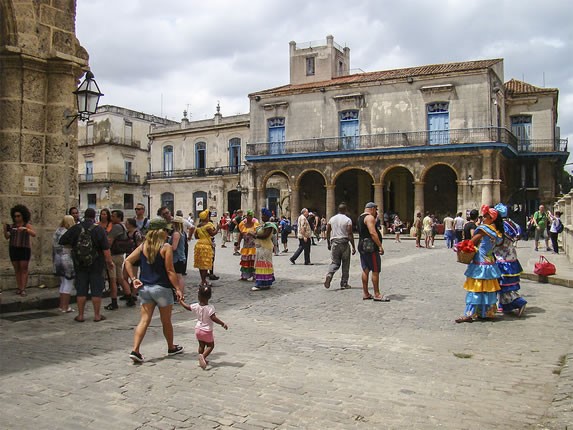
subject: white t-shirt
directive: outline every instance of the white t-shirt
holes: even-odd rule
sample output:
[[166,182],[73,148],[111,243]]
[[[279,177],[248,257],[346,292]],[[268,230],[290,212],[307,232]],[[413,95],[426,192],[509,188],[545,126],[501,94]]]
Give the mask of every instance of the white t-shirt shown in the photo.
[[461,217],[457,216],[454,220],[455,231],[456,230],[463,230],[464,223],[464,219]]
[[352,226],[352,221],[347,215],[343,214],[337,214],[330,218],[328,222],[331,226],[331,239],[348,238],[348,234],[347,230],[349,225]]
[[454,230],[454,219],[448,216],[443,220],[445,230]]
[[198,303],[194,303],[190,305],[191,309],[197,316],[197,322],[195,327],[205,331],[213,331],[213,322],[211,318],[212,315],[215,314],[215,308],[211,305],[207,305],[203,306]]

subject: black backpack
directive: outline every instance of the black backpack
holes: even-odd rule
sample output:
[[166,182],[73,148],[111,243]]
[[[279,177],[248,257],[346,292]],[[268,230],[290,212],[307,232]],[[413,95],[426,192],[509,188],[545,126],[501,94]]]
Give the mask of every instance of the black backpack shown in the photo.
[[292,232],[292,227],[288,221],[285,221],[283,225],[283,231],[287,234],[291,234]]
[[73,247],[72,254],[73,260],[77,267],[82,268],[90,268],[94,263],[97,257],[97,251],[94,245],[92,237],[92,232],[96,225],[95,223],[87,229],[81,224],[81,231],[75,246]]
[[559,221],[559,224],[557,228],[557,232],[558,234],[563,232],[564,226],[560,219]]
[[118,224],[122,227],[123,233],[115,238],[110,248],[111,255],[119,255],[129,253],[133,250],[133,240],[129,237],[126,229],[123,224]]

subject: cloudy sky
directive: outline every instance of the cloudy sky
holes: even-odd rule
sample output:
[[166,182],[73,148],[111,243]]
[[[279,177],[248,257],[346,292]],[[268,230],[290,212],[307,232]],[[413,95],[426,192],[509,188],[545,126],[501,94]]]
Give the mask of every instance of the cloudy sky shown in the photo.
[[389,1],[385,0],[340,0],[318,1],[296,0],[77,0],[77,36],[90,55],[90,65],[105,96],[100,103],[117,105],[178,120],[188,105],[193,119],[211,118],[219,100],[223,116],[248,112],[248,93],[287,84],[289,79],[289,41],[300,43],[324,39],[331,33],[336,43],[351,48],[351,68],[373,71],[429,64],[504,57],[505,81],[514,78],[539,86],[559,88],[559,123],[562,137],[569,137],[573,149],[573,2],[561,0],[443,0],[439,2],[420,0]]

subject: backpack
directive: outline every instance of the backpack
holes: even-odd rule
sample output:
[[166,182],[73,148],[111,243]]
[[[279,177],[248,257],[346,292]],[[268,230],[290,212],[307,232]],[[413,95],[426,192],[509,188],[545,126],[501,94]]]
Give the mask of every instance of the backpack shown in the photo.
[[139,229],[141,235],[145,237],[148,231],[150,222],[148,218],[146,216],[143,221],[141,229]]
[[133,249],[133,239],[129,238],[126,228],[122,224],[118,224],[122,227],[123,233],[115,238],[110,248],[111,255],[119,255],[131,252]]
[[292,227],[288,221],[287,221],[283,223],[283,231],[288,235],[292,233]]
[[559,222],[559,224],[556,230],[558,234],[563,232],[564,226],[560,219]]
[[94,245],[91,232],[97,226],[94,224],[87,229],[82,224],[80,233],[76,244],[72,250],[72,254],[73,260],[77,267],[82,268],[90,268],[94,263],[97,257],[97,251]]

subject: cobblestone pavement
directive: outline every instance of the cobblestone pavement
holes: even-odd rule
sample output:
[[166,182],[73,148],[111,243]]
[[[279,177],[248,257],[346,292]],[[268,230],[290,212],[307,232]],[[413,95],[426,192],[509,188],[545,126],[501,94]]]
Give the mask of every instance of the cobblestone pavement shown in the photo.
[[[176,341],[187,348],[184,354],[168,358],[157,315],[141,347],[147,362],[134,366],[128,358],[139,311],[134,308],[105,313],[109,320],[99,323],[74,323],[72,314],[62,315],[52,311],[42,318],[14,321],[0,318],[0,400],[2,407],[0,427],[8,429],[77,428],[139,429],[212,428],[224,429],[299,428],[326,429],[344,428],[383,429],[565,428],[566,423],[548,424],[546,418],[558,389],[559,377],[566,355],[573,351],[570,333],[573,327],[572,289],[523,280],[522,293],[530,303],[523,319],[503,315],[493,322],[453,323],[464,309],[463,265],[455,262],[455,255],[440,242],[435,249],[415,249],[413,240],[397,244],[387,239],[381,279],[382,291],[393,300],[388,304],[361,300],[359,258],[352,257],[351,290],[337,290],[340,274],[336,274],[329,291],[322,284],[330,257],[324,243],[312,247],[313,266],[291,265],[285,255],[275,257],[277,283],[270,291],[250,292],[251,283],[239,281],[239,257],[232,256],[232,248],[217,249],[216,269],[222,280],[214,281],[213,300],[218,315],[231,326],[227,332],[216,326],[216,347],[207,371],[198,368],[192,314],[177,306],[174,315]],[[191,269],[187,281],[187,298],[194,298],[198,273]],[[38,310],[15,316],[38,315]],[[90,303],[86,319],[92,316]],[[290,240],[291,254],[296,245]]]

